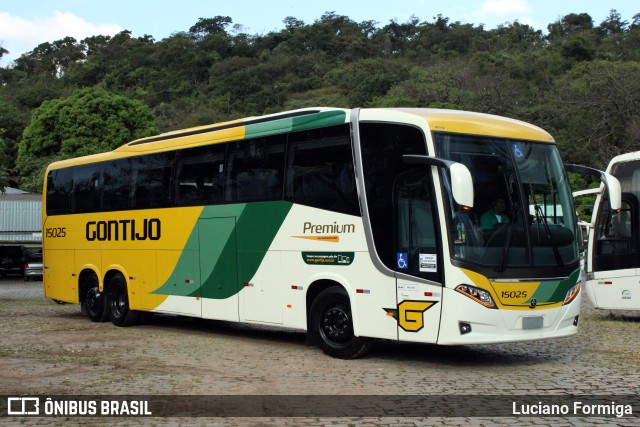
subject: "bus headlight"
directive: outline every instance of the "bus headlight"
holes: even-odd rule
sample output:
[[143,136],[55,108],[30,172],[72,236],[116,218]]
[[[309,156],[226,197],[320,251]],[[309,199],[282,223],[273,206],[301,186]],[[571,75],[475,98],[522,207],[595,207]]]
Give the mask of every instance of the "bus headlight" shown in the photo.
[[578,283],[570,289],[568,291],[564,300],[563,305],[566,305],[572,302],[580,292],[580,287],[581,289],[580,283]]
[[492,298],[490,293],[485,290],[471,285],[461,284],[456,287],[455,290],[460,293],[472,299],[485,307],[493,309],[498,309]]

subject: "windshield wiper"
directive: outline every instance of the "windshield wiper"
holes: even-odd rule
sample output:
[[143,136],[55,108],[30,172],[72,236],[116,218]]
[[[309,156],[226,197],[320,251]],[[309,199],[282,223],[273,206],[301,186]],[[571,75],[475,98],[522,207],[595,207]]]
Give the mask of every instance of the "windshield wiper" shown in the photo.
[[539,229],[539,224],[542,223],[546,233],[550,244],[558,267],[563,267],[564,265],[562,258],[557,245],[553,237],[549,226],[546,220],[546,218],[542,213],[542,209],[539,204],[534,204],[534,210],[536,214],[536,220]]
[[[513,169],[509,167],[503,167],[504,172],[503,176],[505,181],[510,206],[509,213],[510,211],[509,222],[507,228],[507,234],[503,245],[500,263],[495,270],[497,272],[505,272],[511,243],[511,239],[518,216],[517,215],[520,208],[519,204],[514,202],[512,196],[513,186],[515,183],[515,179],[513,176]],[[510,173],[509,177],[508,179],[506,173]]]
[[504,244],[502,250],[500,262],[499,266],[494,270],[497,272],[505,272],[507,264],[511,242],[511,238],[515,227],[518,212],[520,208],[519,204],[513,203],[512,201],[510,210],[511,214],[509,217],[509,222],[507,226],[507,233]]

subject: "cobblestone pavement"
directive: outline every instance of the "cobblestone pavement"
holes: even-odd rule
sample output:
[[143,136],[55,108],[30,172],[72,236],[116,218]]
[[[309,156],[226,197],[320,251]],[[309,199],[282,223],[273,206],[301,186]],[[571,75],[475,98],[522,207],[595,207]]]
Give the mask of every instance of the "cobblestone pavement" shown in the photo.
[[[578,416],[532,417],[512,415],[497,417],[484,416],[474,417],[459,409],[474,405],[475,398],[486,396],[541,397],[559,401],[571,395],[597,396],[622,404],[632,395],[637,403],[640,392],[640,312],[612,312],[595,310],[584,296],[579,333],[573,337],[557,340],[493,345],[446,347],[381,341],[363,358],[350,361],[331,359],[316,348],[305,344],[305,335],[297,331],[205,321],[168,316],[155,316],[134,327],[118,328],[109,323],[93,323],[81,314],[77,305],[59,305],[42,297],[42,282],[25,282],[0,278],[0,388],[2,396],[95,395],[187,395],[292,396],[291,405],[296,405],[295,396],[321,395],[328,402],[331,396],[339,396],[334,402],[349,402],[349,395],[370,396],[374,403],[384,401],[411,403],[413,398],[424,395],[427,403],[439,408],[435,417],[382,417],[377,414],[342,417],[253,417],[203,418],[172,417],[164,418],[4,418],[2,424],[25,425],[75,424],[90,425],[302,425],[357,426],[399,425],[639,425],[638,418]],[[451,417],[440,416],[447,407],[451,407]]]

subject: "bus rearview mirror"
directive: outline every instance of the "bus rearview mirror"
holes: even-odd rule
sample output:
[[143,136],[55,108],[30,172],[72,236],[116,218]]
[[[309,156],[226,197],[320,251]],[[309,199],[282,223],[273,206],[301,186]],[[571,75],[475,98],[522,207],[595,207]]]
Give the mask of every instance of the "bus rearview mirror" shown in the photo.
[[451,190],[454,201],[460,206],[462,210],[470,210],[473,206],[474,195],[473,188],[473,183],[470,171],[466,166],[460,163],[435,157],[419,155],[403,155],[404,162],[408,164],[416,164],[429,165],[448,170],[451,178]]
[[[618,212],[621,208],[621,186],[617,178],[610,174],[596,169],[580,165],[566,164],[565,168],[568,172],[572,172],[584,175],[596,176],[605,186],[608,192],[611,211]],[[579,191],[578,194],[573,194],[576,195],[581,195]],[[587,192],[582,193],[587,195]]]

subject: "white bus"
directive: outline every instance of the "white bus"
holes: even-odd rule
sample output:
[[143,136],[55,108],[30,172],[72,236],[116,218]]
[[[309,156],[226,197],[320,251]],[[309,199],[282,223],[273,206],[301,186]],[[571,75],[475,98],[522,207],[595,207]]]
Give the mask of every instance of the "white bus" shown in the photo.
[[[580,311],[580,266],[578,230],[572,196],[556,144],[546,131],[521,121],[477,113],[429,109],[352,109],[317,108],[300,110],[183,130],[131,142],[109,153],[57,162],[48,167],[44,188],[44,288],[46,297],[80,305],[92,321],[110,320],[117,326],[133,325],[142,311],[287,327],[307,331],[310,339],[331,356],[350,359],[365,352],[375,338],[447,345],[507,342],[562,337],[576,334]],[[540,207],[531,215],[528,207],[533,204]]]
[[634,152],[613,157],[606,170],[619,180],[622,192],[620,212],[612,212],[607,192],[598,195],[589,230],[586,269],[586,293],[595,308],[617,310],[640,310],[640,211],[639,207],[640,191],[640,152]]

